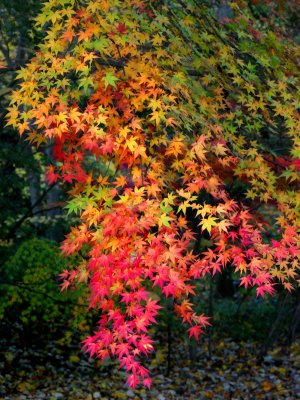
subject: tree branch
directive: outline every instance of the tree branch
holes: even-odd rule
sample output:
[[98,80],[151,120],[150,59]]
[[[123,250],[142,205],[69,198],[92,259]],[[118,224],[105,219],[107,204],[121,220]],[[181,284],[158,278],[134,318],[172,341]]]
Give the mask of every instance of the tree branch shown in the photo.
[[22,224],[28,217],[32,216],[32,211],[37,205],[41,203],[41,202],[51,190],[55,187],[57,183],[53,183],[50,187],[45,190],[38,199],[28,210],[16,223],[10,230],[5,239],[6,240],[13,238],[15,232]]

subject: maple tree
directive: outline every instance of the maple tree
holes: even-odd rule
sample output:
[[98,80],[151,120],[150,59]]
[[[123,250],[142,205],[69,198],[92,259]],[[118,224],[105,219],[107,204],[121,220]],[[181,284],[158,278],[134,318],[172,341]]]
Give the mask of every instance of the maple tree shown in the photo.
[[[195,313],[192,298],[197,290],[196,280],[230,267],[240,274],[240,284],[245,287],[256,287],[257,295],[272,294],[279,285],[290,291],[299,284],[300,237],[299,202],[300,141],[299,136],[299,71],[297,63],[299,49],[283,29],[276,34],[261,20],[253,20],[244,0],[230,2],[230,14],[216,20],[204,2],[193,0],[175,0],[172,4],[153,1],[131,0],[48,0],[36,20],[36,27],[45,37],[31,62],[18,72],[19,88],[12,93],[7,122],[35,145],[52,144],[56,162],[47,169],[47,183],[63,182],[70,194],[67,211],[78,215],[81,221],[74,226],[62,245],[63,252],[67,255],[85,250],[86,256],[77,269],[62,271],[62,290],[76,283],[86,283],[90,290],[89,306],[99,310],[99,323],[94,334],[84,341],[84,347],[93,357],[116,357],[128,373],[127,383],[134,388],[139,382],[150,388],[151,379],[141,360],[154,350],[148,328],[157,321],[160,296],[172,297],[174,311],[188,327],[189,336],[197,339],[209,322],[209,317]],[[264,204],[273,209],[274,220],[266,222],[263,212]],[[266,235],[273,223],[276,237]],[[199,250],[199,244],[204,237],[208,246]]]

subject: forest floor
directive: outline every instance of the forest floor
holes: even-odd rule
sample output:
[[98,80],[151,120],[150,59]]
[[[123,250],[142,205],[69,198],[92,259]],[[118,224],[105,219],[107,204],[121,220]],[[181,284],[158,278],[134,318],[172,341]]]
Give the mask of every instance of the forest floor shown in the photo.
[[211,344],[212,352],[210,358],[208,353],[209,342],[207,338],[202,338],[196,349],[197,361],[191,363],[188,346],[184,339],[178,339],[174,342],[170,353],[171,361],[169,373],[167,365],[168,352],[166,343],[158,343],[155,355],[146,362],[152,371],[153,384],[150,391],[140,387],[134,391],[125,386],[126,375],[114,362],[107,362],[101,366],[97,360],[92,360],[81,352],[80,344],[66,343],[66,337],[56,340],[41,341],[34,339],[27,345],[16,335],[9,339],[2,337],[0,341],[0,400],[30,399],[39,400],[45,399],[50,400],[92,400],[96,399],[105,400],[118,399],[141,400],[178,400],[189,399],[198,400],[207,399],[224,400],[231,399],[256,400],[260,399],[289,400],[300,399],[300,341],[295,342],[289,349],[280,345],[273,347],[264,357],[258,357],[260,344],[247,342],[236,343],[230,339],[214,340]]

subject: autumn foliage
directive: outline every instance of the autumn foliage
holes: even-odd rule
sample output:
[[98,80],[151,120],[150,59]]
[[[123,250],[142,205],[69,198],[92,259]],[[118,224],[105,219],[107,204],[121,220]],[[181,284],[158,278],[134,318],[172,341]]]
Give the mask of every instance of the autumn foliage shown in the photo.
[[[290,291],[299,284],[300,239],[299,204],[300,141],[299,136],[299,70],[296,62],[299,50],[283,31],[277,34],[269,30],[265,21],[254,21],[243,0],[232,2],[230,15],[217,21],[202,1],[184,0],[165,2],[134,0],[48,0],[35,23],[45,37],[31,62],[18,72],[19,88],[12,94],[7,122],[37,146],[52,145],[56,162],[47,169],[47,183],[63,182],[70,195],[67,211],[79,215],[80,223],[72,228],[62,246],[63,252],[67,255],[85,250],[87,256],[77,269],[62,271],[62,289],[81,281],[90,287],[89,306],[99,310],[99,322],[93,335],[84,341],[84,347],[92,356],[117,358],[128,373],[128,384],[134,388],[139,382],[150,387],[149,371],[142,365],[142,358],[154,350],[148,328],[157,321],[160,296],[172,297],[175,312],[187,326],[189,334],[197,339],[209,322],[207,316],[195,314],[193,302],[198,280],[229,267],[240,275],[240,285],[256,288],[257,295],[272,294],[280,285]],[[266,204],[272,211],[272,220],[265,220],[263,211]],[[204,237],[207,247],[200,246]]]

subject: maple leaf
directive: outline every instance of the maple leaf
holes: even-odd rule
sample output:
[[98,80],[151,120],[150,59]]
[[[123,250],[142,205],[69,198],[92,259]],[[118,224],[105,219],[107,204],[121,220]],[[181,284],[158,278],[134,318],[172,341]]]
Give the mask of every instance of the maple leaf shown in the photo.
[[212,206],[211,206],[207,204],[202,205],[204,206],[200,206],[199,210],[197,211],[196,216],[201,215],[203,219],[207,213],[211,213],[212,209]]
[[232,225],[232,223],[230,221],[226,220],[222,220],[218,222],[218,225],[217,225],[220,232],[223,231],[227,233],[228,233],[228,227]]
[[201,220],[199,224],[200,225],[201,225],[202,230],[206,230],[205,229],[210,233],[213,226],[216,226],[220,223],[216,222],[216,217],[208,216],[210,217]]
[[258,287],[257,286],[256,292],[257,296],[261,296],[264,297],[265,293],[274,294],[275,289],[274,288],[272,284],[264,284],[266,285],[262,285]]
[[188,202],[190,201],[186,201],[182,203],[181,202],[178,208],[177,212],[178,214],[181,210],[185,216],[187,207],[191,207],[190,203]]
[[196,325],[192,326],[192,327],[188,329],[189,335],[190,337],[194,337],[198,342],[199,338],[199,334],[203,334],[204,333],[202,329],[197,325]]
[[170,227],[170,221],[174,220],[172,219],[174,218],[169,217],[164,213],[159,217],[159,221],[158,221],[160,228],[163,225],[167,227]]
[[62,284],[60,284],[61,288],[61,292],[62,291],[66,290],[70,285],[72,283],[68,280],[64,280]]
[[149,318],[148,320],[147,316],[143,316],[139,317],[134,320],[135,326],[137,330],[138,333],[142,331],[145,332],[147,332],[147,327],[149,324]]
[[153,113],[151,115],[150,121],[155,121],[156,126],[159,126],[161,121],[164,121],[165,119],[165,115],[163,111],[161,110],[159,111],[153,111]]
[[170,246],[169,250],[165,253],[168,258],[174,263],[175,263],[176,259],[178,259],[182,257],[182,248],[178,247],[174,245],[172,246]]
[[141,335],[140,340],[138,343],[138,347],[143,353],[147,354],[152,351],[153,351],[153,347],[152,343],[155,342],[148,337],[144,335]]
[[124,187],[127,183],[126,177],[123,175],[121,176],[116,178],[115,182],[114,182],[117,188],[118,187]]
[[152,383],[152,379],[148,377],[148,378],[143,379],[143,383],[145,387],[146,386],[149,390],[150,388]]
[[118,356],[119,357],[121,358],[122,357],[129,354],[129,347],[128,343],[124,342],[117,345],[117,350],[116,352]]
[[117,27],[116,28],[118,32],[122,34],[126,33],[127,29],[125,24],[123,23],[118,23]]
[[102,78],[105,84],[105,88],[106,88],[110,85],[116,88],[116,81],[120,80],[115,76],[114,76],[110,71],[106,73],[105,77]]
[[59,173],[58,175],[55,171],[55,167],[53,166],[49,166],[46,173],[46,179],[48,183],[50,185],[56,182],[59,178]]
[[[132,374],[128,376],[127,381],[126,381],[129,386],[129,387],[134,388],[138,385],[139,381],[139,379],[138,375],[134,374]],[[148,382],[150,383],[151,382],[147,381]]]

